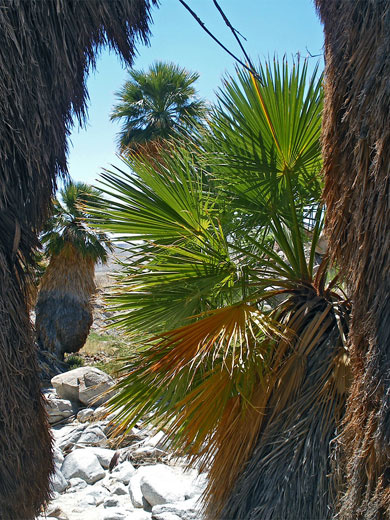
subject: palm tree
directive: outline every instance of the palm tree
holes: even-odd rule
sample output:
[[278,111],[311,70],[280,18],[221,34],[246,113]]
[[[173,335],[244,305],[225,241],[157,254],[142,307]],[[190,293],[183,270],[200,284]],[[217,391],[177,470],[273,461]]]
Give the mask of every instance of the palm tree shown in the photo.
[[189,130],[205,113],[205,104],[197,98],[193,84],[200,76],[196,73],[192,73],[172,63],[157,62],[152,65],[148,71],[130,71],[130,79],[117,94],[119,102],[114,108],[110,120],[119,120],[122,124],[122,129],[119,135],[119,147],[121,152],[131,149],[135,150],[141,146],[149,145],[163,139],[169,138],[175,131],[184,132]]
[[363,0],[331,2],[316,0],[317,6],[324,25],[326,69],[326,96],[323,132],[325,195],[328,211],[327,227],[332,256],[348,277],[353,309],[349,341],[353,382],[347,408],[344,432],[339,441],[345,456],[346,487],[338,518],[343,519],[390,519],[390,482],[389,478],[390,456],[389,450],[390,430],[389,424],[390,374],[389,331],[387,322],[390,311],[389,302],[389,247],[390,225],[388,205],[389,191],[389,132],[388,115],[390,108],[388,88],[390,74],[389,1],[367,2]]
[[89,68],[94,66],[98,50],[106,43],[130,65],[134,54],[134,44],[138,39],[147,41],[150,7],[154,0],[59,0],[55,2],[26,2],[18,0],[4,0],[0,10],[0,31],[3,39],[0,48],[0,152],[1,164],[0,187],[0,368],[0,517],[5,520],[32,519],[38,514],[42,504],[49,498],[49,475],[53,468],[51,440],[40,387],[36,354],[28,311],[27,296],[29,268],[33,263],[34,250],[38,245],[37,237],[49,212],[57,176],[66,176],[67,138],[72,127],[74,114],[81,122],[85,119],[87,94],[86,79]]
[[106,263],[107,257],[107,249],[111,249],[109,239],[105,234],[93,231],[84,221],[88,216],[85,206],[100,195],[99,191],[86,184],[69,182],[60,192],[61,200],[55,200],[53,214],[46,225],[41,240],[45,247],[45,252],[50,261],[42,278],[36,308],[36,328],[39,350],[54,353],[58,359],[62,361],[65,353],[77,352],[85,343],[93,320],[92,309],[92,298],[95,293],[94,271],[96,262]]
[[170,151],[161,149],[157,156],[130,156],[131,174],[120,171],[103,174],[103,189],[114,198],[108,202],[102,201],[94,213],[102,228],[122,235],[119,240],[136,240],[128,245],[134,254],[112,303],[118,312],[117,325],[127,330],[141,330],[152,336],[128,361],[110,409],[117,412],[118,431],[124,431],[145,415],[167,430],[170,441],[210,474],[204,501],[210,519],[274,519],[331,518],[336,485],[330,477],[331,441],[336,436],[343,413],[348,383],[348,356],[343,340],[347,331],[348,303],[335,275],[330,272],[326,257],[317,267],[314,262],[325,210],[319,202],[322,185],[319,173],[321,168],[320,135],[322,100],[321,79],[314,74],[307,82],[307,64],[293,66],[273,64],[259,70],[263,85],[245,71],[238,71],[236,79],[228,77],[203,137],[171,143]]

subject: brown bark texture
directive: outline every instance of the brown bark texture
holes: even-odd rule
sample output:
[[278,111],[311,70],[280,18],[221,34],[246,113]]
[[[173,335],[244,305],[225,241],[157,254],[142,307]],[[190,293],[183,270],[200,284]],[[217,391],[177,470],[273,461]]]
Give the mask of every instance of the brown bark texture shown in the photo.
[[345,456],[345,488],[341,495],[338,519],[347,520],[375,520],[390,518],[390,78],[390,0],[315,0],[324,25],[325,39],[325,103],[323,125],[323,144],[325,187],[324,196],[327,208],[327,230],[332,255],[347,277],[353,310],[349,341],[353,379],[341,441]]
[[52,470],[51,441],[39,383],[37,362],[27,304],[29,272],[34,262],[34,251],[38,244],[37,236],[50,210],[51,198],[56,188],[56,177],[67,175],[67,139],[76,116],[83,123],[88,98],[86,79],[88,70],[95,65],[97,53],[101,45],[107,45],[131,65],[136,41],[147,41],[150,8],[153,0],[0,0],[0,516],[1,520],[29,520],[35,517],[50,494],[49,477]]

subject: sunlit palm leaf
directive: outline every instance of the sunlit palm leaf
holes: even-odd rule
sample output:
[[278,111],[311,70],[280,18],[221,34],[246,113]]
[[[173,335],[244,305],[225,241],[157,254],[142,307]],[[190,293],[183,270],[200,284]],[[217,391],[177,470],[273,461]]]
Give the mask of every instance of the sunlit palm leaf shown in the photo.
[[[262,87],[247,72],[237,71],[237,79],[227,78],[217,107],[212,114],[209,127],[157,154],[131,157],[132,175],[105,174],[106,191],[115,200],[95,213],[105,229],[121,234],[121,240],[138,240],[128,249],[133,256],[127,264],[119,292],[112,298],[120,312],[117,322],[126,329],[134,328],[160,334],[128,361],[127,370],[110,405],[117,412],[120,432],[144,417],[166,429],[170,442],[209,470],[210,480],[206,496],[211,517],[248,518],[257,507],[263,516],[266,499],[274,500],[273,488],[278,490],[280,499],[269,518],[282,518],[290,505],[302,518],[322,509],[333,491],[325,476],[329,471],[329,444],[342,414],[346,384],[338,384],[346,353],[342,337],[347,327],[348,305],[336,280],[330,280],[326,258],[318,267],[317,246],[325,213],[318,198],[321,190],[320,121],[322,102],[321,78],[314,75],[307,81],[307,63],[289,70],[286,62],[261,68]],[[280,474],[284,460],[288,460],[289,484],[283,490],[272,481],[272,463]],[[261,490],[253,477],[248,483],[246,469],[253,454],[259,454]],[[307,488],[315,464],[322,472],[314,491],[302,497],[298,491],[300,486]],[[304,434],[313,441],[314,451],[303,443]]]

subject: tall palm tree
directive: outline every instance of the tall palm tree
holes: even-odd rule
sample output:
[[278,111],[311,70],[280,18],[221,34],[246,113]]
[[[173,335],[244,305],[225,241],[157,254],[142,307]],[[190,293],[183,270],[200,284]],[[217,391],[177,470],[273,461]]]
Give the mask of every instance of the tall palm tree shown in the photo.
[[324,210],[319,202],[321,187],[320,133],[322,102],[321,78],[311,77],[307,82],[307,64],[288,69],[287,63],[260,68],[263,87],[244,70],[225,81],[218,106],[211,114],[208,131],[198,139],[179,142],[153,157],[134,154],[130,159],[132,174],[119,171],[103,174],[103,188],[113,197],[94,212],[102,228],[121,235],[120,240],[136,239],[130,248],[135,253],[113,302],[118,312],[118,327],[147,332],[152,336],[129,361],[110,408],[118,412],[119,430],[128,428],[146,414],[167,430],[172,443],[209,471],[209,483],[204,499],[210,519],[274,519],[331,518],[335,487],[331,474],[331,444],[343,415],[347,384],[347,354],[342,340],[347,329],[348,304],[325,259],[315,267],[315,254],[322,225]]
[[134,70],[130,71],[130,78],[117,94],[119,101],[112,112],[111,120],[119,120],[122,124],[122,129],[119,135],[119,147],[121,152],[130,149],[134,150],[140,147],[169,137],[176,131],[187,131],[201,118],[205,111],[205,104],[197,98],[193,84],[199,78],[199,74],[190,72],[172,63],[155,62],[147,72]]
[[36,328],[38,345],[41,351],[48,351],[55,354],[59,360],[63,360],[64,353],[77,352],[85,343],[93,320],[92,311],[92,298],[95,293],[94,271],[96,262],[107,262],[107,251],[111,246],[108,238],[104,233],[96,232],[87,225],[85,220],[88,216],[85,205],[90,203],[100,195],[99,191],[86,184],[69,182],[60,192],[61,200],[55,200],[53,214],[47,223],[41,240],[45,248],[45,254],[50,260],[41,282],[36,308]]
[[390,450],[390,336],[388,322],[390,311],[390,260],[389,163],[390,127],[388,119],[390,108],[389,82],[390,78],[390,1],[342,0],[334,2],[315,0],[324,25],[326,70],[325,79],[325,103],[323,133],[325,196],[328,211],[327,228],[332,255],[348,277],[353,309],[349,339],[353,382],[347,408],[344,431],[339,443],[345,450],[346,489],[342,498],[338,519],[390,519]]
[[0,9],[0,117],[0,342],[0,517],[5,520],[30,519],[39,513],[41,505],[49,498],[49,475],[53,468],[51,442],[47,420],[40,388],[36,355],[27,305],[28,268],[33,262],[33,253],[38,244],[37,237],[49,212],[57,175],[66,176],[67,139],[75,116],[81,121],[85,119],[87,94],[86,79],[89,68],[94,66],[98,50],[106,43],[130,65],[134,54],[134,43],[139,40],[147,41],[150,7],[154,0],[58,0],[54,2],[41,2],[18,0],[3,0]]

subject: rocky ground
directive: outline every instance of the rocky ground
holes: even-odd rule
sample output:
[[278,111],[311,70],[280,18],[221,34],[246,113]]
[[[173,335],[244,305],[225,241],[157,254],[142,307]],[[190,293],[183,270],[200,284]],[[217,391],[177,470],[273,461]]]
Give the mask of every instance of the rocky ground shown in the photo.
[[46,511],[39,519],[78,520],[202,520],[199,498],[206,484],[206,474],[200,474],[195,470],[185,471],[185,459],[173,455],[163,441],[164,434],[140,423],[119,442],[111,437],[113,416],[104,417],[106,412],[103,406],[95,407],[90,405],[103,390],[110,389],[113,383],[111,378],[96,368],[82,367],[52,378],[53,388],[46,389],[47,406],[55,443],[55,473],[52,479],[53,498]]

